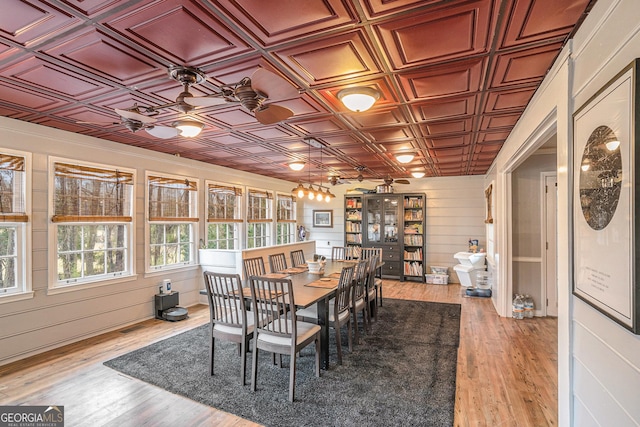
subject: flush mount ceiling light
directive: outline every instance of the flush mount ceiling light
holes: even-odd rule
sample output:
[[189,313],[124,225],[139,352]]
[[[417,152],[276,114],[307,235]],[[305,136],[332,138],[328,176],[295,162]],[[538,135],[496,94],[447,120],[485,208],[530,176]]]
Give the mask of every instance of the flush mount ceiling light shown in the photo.
[[337,95],[343,104],[350,110],[356,112],[362,112],[367,110],[372,107],[375,102],[379,99],[380,93],[375,89],[368,87],[353,87],[340,90]]
[[288,164],[289,168],[295,171],[298,171],[302,170],[305,166],[305,162],[300,161],[296,161]]
[[195,120],[187,119],[182,119],[184,120],[179,120],[173,123],[173,127],[174,127],[180,131],[180,136],[189,137],[193,137],[198,136],[204,127],[204,123]]
[[412,161],[414,159],[415,155],[416,154],[410,153],[398,153],[400,154],[396,154],[395,156],[398,162],[403,163],[408,163]]
[[423,178],[425,176],[425,172],[421,171],[415,171],[411,173],[414,178]]

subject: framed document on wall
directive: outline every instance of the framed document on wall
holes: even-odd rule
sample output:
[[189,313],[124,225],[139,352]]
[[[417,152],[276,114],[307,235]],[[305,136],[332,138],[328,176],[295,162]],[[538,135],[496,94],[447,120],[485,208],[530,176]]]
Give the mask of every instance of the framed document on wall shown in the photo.
[[574,137],[573,148],[573,294],[636,334],[640,332],[638,326],[638,298],[636,248],[638,225],[635,212],[636,190],[638,130],[636,124],[638,120],[638,60],[636,59],[575,112],[573,116]]

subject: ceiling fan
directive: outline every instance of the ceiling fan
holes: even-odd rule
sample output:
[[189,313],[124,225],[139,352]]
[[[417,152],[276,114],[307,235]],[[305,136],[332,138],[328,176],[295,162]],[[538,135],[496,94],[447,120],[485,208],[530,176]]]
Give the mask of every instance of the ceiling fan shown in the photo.
[[200,96],[194,96],[189,91],[190,87],[206,80],[206,74],[195,67],[175,66],[168,69],[169,77],[183,85],[183,90],[173,102],[156,106],[141,107],[136,104],[132,107],[127,109],[113,109],[120,118],[120,123],[133,132],[143,129],[153,136],[160,138],[171,138],[179,135],[188,136],[195,136],[186,134],[183,125],[190,125],[198,128],[196,135],[205,125],[188,115],[186,119],[173,122],[171,126],[155,125],[156,120],[153,116],[159,114],[159,110],[175,107],[187,115],[197,107],[219,105],[225,103],[239,103],[252,113],[261,124],[271,124],[279,122],[293,116],[293,111],[285,107],[270,103],[275,101],[292,98],[299,95],[298,91],[284,79],[271,72],[264,69],[258,69],[249,77],[245,77],[239,82],[221,86],[219,92],[210,95]]
[[384,178],[382,182],[386,185],[389,186],[395,183],[396,184],[410,184],[410,182],[406,179],[393,179],[389,174],[388,176]]
[[350,181],[340,177],[341,176],[335,175],[330,175],[329,177],[328,175],[328,180],[333,186],[343,184],[348,184],[352,183]]

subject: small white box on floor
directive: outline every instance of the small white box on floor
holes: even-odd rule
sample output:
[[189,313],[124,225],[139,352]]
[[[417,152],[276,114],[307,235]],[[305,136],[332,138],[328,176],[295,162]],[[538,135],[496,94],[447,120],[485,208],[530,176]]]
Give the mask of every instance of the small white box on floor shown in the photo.
[[427,274],[425,275],[426,279],[426,283],[429,284],[436,284],[447,285],[448,281],[449,275],[445,274]]
[[448,267],[442,266],[431,266],[431,273],[434,274],[439,274],[444,275],[448,274]]

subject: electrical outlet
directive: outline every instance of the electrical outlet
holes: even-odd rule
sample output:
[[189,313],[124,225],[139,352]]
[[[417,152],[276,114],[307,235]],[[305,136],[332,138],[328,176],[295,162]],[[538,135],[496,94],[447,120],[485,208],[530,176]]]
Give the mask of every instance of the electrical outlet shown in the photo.
[[331,245],[329,240],[327,243],[327,246],[330,246]]

